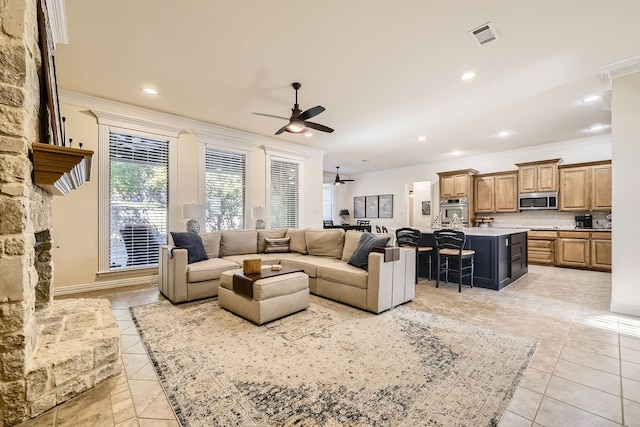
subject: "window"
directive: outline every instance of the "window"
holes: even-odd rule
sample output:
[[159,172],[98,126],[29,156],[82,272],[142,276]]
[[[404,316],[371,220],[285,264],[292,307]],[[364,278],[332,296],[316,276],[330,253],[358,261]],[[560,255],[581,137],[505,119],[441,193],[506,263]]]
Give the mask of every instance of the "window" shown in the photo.
[[205,231],[217,231],[244,228],[245,208],[245,154],[223,151],[207,147],[205,157]]
[[168,215],[169,141],[155,139],[121,132],[109,131],[109,239],[108,264],[110,270],[138,266],[153,266],[158,264],[159,245],[167,244]]
[[299,189],[300,185],[299,174],[300,165],[294,162],[271,158],[270,167],[270,198],[271,210],[270,214],[271,224],[271,228],[297,228],[299,223]]
[[333,187],[332,183],[323,183],[323,220],[332,220],[333,216]]

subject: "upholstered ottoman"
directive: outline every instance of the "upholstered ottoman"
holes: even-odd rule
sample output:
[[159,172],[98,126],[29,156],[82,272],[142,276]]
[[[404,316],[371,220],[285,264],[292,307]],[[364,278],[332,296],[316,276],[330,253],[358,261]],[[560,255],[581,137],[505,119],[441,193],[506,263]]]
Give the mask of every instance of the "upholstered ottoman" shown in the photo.
[[[222,273],[218,293],[218,302],[220,306],[235,314],[260,325],[305,309],[309,307],[309,295],[308,276],[303,272],[292,272],[260,279],[254,281],[247,295],[246,288],[241,292],[237,287],[235,292],[233,276],[237,273],[242,273],[242,269],[226,271]],[[270,271],[270,266],[263,267],[263,272]]]

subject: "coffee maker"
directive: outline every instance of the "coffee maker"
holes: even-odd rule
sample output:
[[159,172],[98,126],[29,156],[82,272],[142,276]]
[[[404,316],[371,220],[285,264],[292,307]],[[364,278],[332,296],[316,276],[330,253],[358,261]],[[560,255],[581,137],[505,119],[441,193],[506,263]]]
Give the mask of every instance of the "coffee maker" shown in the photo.
[[578,229],[589,229],[593,228],[592,215],[587,213],[587,214],[579,216],[575,216],[575,227]]

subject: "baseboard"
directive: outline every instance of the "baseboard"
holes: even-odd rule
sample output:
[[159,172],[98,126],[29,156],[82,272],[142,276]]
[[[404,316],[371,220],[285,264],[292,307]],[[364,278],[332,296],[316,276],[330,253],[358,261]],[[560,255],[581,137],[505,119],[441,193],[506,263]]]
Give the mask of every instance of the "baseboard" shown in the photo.
[[144,276],[132,278],[119,279],[97,282],[67,286],[59,288],[54,288],[54,296],[65,295],[87,292],[123,287],[150,284],[157,284],[158,280],[158,275],[152,275],[150,276]]
[[611,303],[610,305],[610,309],[612,312],[629,315],[636,316],[640,316],[640,307],[636,306],[620,304]]

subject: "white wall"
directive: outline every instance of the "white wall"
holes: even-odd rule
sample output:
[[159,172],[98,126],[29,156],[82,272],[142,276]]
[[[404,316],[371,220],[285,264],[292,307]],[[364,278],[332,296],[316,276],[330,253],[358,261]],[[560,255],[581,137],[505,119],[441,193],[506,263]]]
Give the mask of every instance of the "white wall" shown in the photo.
[[638,216],[640,205],[638,186],[638,169],[640,154],[640,71],[633,74],[613,79],[612,86],[612,128],[613,150],[612,168],[613,202],[614,206],[612,240],[613,247],[612,288],[611,310],[640,316],[640,282],[638,278],[638,263],[640,259]]
[[[413,192],[412,213],[411,217],[412,221],[408,224],[413,227],[426,227],[430,226],[434,215],[439,215],[434,209],[432,198],[432,181],[421,181],[412,183]],[[422,215],[422,201],[431,201],[431,215]]]
[[52,232],[54,245],[54,285],[57,293],[68,292],[62,289],[72,287],[77,290],[89,290],[108,286],[116,281],[134,285],[137,278],[147,278],[158,271],[145,271],[101,274],[98,278],[98,188],[99,180],[98,119],[91,113],[92,109],[108,110],[112,114],[134,117],[148,123],[157,123],[181,129],[178,136],[176,166],[177,191],[170,195],[169,218],[169,230],[185,230],[185,220],[182,216],[182,205],[188,203],[203,203],[204,193],[200,179],[203,173],[204,142],[219,144],[221,149],[242,147],[247,150],[246,225],[252,228],[251,206],[266,206],[267,183],[266,170],[267,150],[301,161],[302,178],[300,227],[322,228],[322,205],[323,151],[303,146],[243,133],[187,119],[63,91],[61,95],[61,112],[66,118],[66,135],[74,140],[74,146],[83,141],[83,148],[94,151],[92,180],[63,197],[55,196],[53,205],[54,225]]

